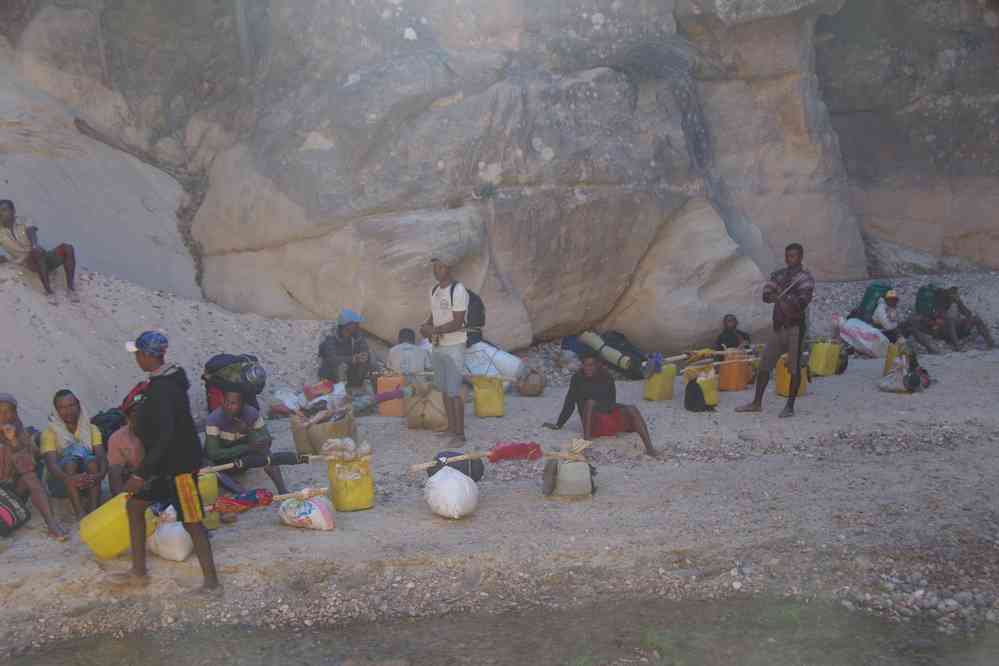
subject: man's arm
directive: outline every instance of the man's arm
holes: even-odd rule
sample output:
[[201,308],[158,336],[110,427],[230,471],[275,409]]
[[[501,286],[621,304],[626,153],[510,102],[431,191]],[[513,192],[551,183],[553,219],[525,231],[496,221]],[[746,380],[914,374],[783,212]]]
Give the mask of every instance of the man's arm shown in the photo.
[[27,229],[27,233],[28,239],[32,249],[35,249],[39,247],[38,236],[38,228],[35,226],[28,226]]
[[[231,462],[240,458],[250,451],[250,446],[245,443],[240,444],[234,443],[228,446],[218,435],[210,435],[206,433],[205,446],[205,456],[215,464],[225,464]],[[247,442],[247,438],[242,438],[241,442]]]
[[155,389],[152,385],[149,390],[151,404],[147,405],[143,410],[155,409],[155,416],[156,436],[149,442],[142,442],[145,446],[145,455],[141,464],[135,475],[144,480],[150,479],[163,460],[174,437],[176,426],[171,402],[163,393],[162,389]]
[[561,412],[556,423],[557,428],[562,428],[575,411],[578,398],[578,377],[574,375],[570,382],[569,388],[567,392]]

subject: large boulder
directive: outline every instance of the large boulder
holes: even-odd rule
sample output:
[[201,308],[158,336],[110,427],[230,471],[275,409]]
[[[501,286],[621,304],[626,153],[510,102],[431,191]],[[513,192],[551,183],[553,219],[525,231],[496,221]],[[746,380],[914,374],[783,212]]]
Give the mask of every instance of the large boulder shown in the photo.
[[20,217],[39,228],[40,243],[50,248],[64,241],[74,244],[82,267],[121,276],[143,286],[199,298],[194,262],[177,228],[177,211],[187,200],[178,182],[166,174],[126,154],[80,134],[74,126],[74,117],[60,102],[16,79],[9,52],[0,45],[0,160],[4,180],[0,198],[14,199]]
[[852,202],[864,230],[881,247],[896,245],[904,250],[886,263],[907,263],[906,255],[915,252],[935,257],[945,265],[961,258],[999,269],[999,81],[995,70],[999,9],[994,2],[936,2],[932,0],[848,0],[841,13],[821,19],[818,25],[817,68],[834,126],[839,136],[852,192]]

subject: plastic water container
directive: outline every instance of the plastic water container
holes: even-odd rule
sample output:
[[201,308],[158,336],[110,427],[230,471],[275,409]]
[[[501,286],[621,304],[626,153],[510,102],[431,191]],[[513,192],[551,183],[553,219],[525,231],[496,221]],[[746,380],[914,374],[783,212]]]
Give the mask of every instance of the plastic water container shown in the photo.
[[898,343],[893,343],[888,346],[886,354],[885,364],[884,364],[882,376],[886,376],[893,370],[895,359],[899,356],[900,347]]
[[653,374],[645,381],[643,397],[646,401],[667,401],[672,399],[674,394],[674,386],[677,373],[677,367],[673,364],[666,364],[661,371]]
[[505,396],[502,380],[496,377],[474,376],[470,378],[474,388],[474,413],[478,418],[501,417],[505,415]]
[[742,391],[748,386],[752,376],[752,366],[745,353],[741,351],[726,351],[724,355],[724,361],[718,366],[719,384],[719,391]]
[[828,341],[819,341],[812,344],[809,356],[809,369],[810,375],[817,376],[830,376],[835,375],[838,368],[840,355],[840,344]]
[[492,376],[498,376],[510,379],[518,378],[523,370],[523,361],[516,356],[492,346],[484,342],[479,342],[465,349],[465,374],[469,375]]
[[[787,355],[785,354],[780,357],[776,366],[776,388],[778,396],[788,397],[790,394],[791,374],[787,365]],[[802,377],[798,393],[798,397],[805,396],[809,381],[807,366],[801,368]]]
[[708,407],[716,407],[719,403],[719,379],[717,374],[712,372],[708,374],[699,376],[696,380],[702,391],[704,397],[705,403]]
[[218,497],[218,476],[214,473],[198,474],[198,488],[205,511],[214,504]]
[[[84,518],[79,527],[81,540],[87,545],[98,559],[107,560],[116,558],[130,549],[130,533],[126,508],[128,493],[120,493]],[[155,530],[156,522],[151,509],[147,509],[145,514],[146,530],[145,537],[148,538]]]
[[369,509],[373,507],[375,498],[373,477],[368,459],[348,462],[336,461],[330,461],[328,465],[328,477],[330,484],[330,490],[329,495],[337,512],[349,512]]
[[[394,375],[390,376],[381,376],[377,378],[376,393],[383,393],[393,391],[402,387],[405,382],[405,378],[400,375]],[[393,417],[402,417],[404,414],[404,403],[402,399],[385,401],[378,404],[378,413],[380,416]]]

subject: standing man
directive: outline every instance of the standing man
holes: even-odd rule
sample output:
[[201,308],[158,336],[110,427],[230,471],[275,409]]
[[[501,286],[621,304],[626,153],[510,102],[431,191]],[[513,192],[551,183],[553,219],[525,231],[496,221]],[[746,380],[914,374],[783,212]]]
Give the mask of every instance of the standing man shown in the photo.
[[449,262],[435,258],[430,260],[436,282],[430,291],[431,315],[421,327],[421,335],[430,338],[433,343],[432,360],[435,387],[442,392],[448,421],[448,431],[458,446],[465,444],[464,419],[465,404],[461,396],[462,378],[467,337],[465,329],[465,317],[469,300],[468,292],[462,284],[453,280]]
[[61,244],[51,251],[47,251],[38,244],[37,227],[30,226],[17,222],[16,211],[13,201],[0,199],[0,246],[13,262],[26,267],[38,275],[51,304],[57,304],[57,300],[51,286],[50,273],[62,266],[65,272],[70,302],[79,303],[79,298],[75,290],[75,270],[76,266],[75,251],[72,245]]
[[791,375],[790,393],[785,407],[780,414],[781,418],[793,417],[795,401],[801,382],[801,354],[806,332],[807,308],[813,298],[814,288],[814,278],[802,265],[804,247],[796,242],[786,246],[785,255],[786,267],[773,272],[763,291],[763,302],[774,304],[773,315],[774,337],[767,345],[757,377],[754,399],[752,403],[737,408],[735,412],[746,413],[762,412],[762,399],[772,372],[782,354],[786,353],[788,358],[787,364]]
[[127,502],[131,541],[132,570],[121,577],[124,582],[145,585],[147,580],[144,512],[151,503],[167,503],[175,506],[178,518],[190,535],[204,576],[203,590],[219,588],[219,583],[207,530],[202,523],[203,509],[197,485],[197,473],[201,465],[202,453],[188,398],[189,381],[184,370],[164,360],[169,341],[161,331],[147,331],[125,346],[133,354],[139,367],[150,375],[144,399],[137,407],[137,434],[146,452],[140,466],[126,483],[124,490],[132,495]]

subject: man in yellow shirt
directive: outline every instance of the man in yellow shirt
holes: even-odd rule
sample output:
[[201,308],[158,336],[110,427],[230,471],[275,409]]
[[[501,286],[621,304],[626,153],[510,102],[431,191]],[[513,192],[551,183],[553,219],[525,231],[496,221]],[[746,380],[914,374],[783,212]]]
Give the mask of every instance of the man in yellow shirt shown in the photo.
[[70,301],[76,303],[80,300],[75,289],[75,271],[76,265],[75,250],[71,244],[61,244],[49,252],[39,245],[36,227],[17,222],[15,206],[11,200],[0,200],[0,249],[4,250],[11,261],[26,267],[38,275],[50,302],[54,305],[58,302],[51,286],[50,273],[60,267],[64,268]]
[[[50,424],[42,434],[40,450],[46,464],[46,480],[50,494],[55,497],[68,497],[78,519],[100,506],[100,487],[108,467],[100,430],[90,422],[78,399],[71,391],[64,389],[56,393],[53,400],[54,412],[50,418]],[[84,492],[88,501],[84,506]]]

